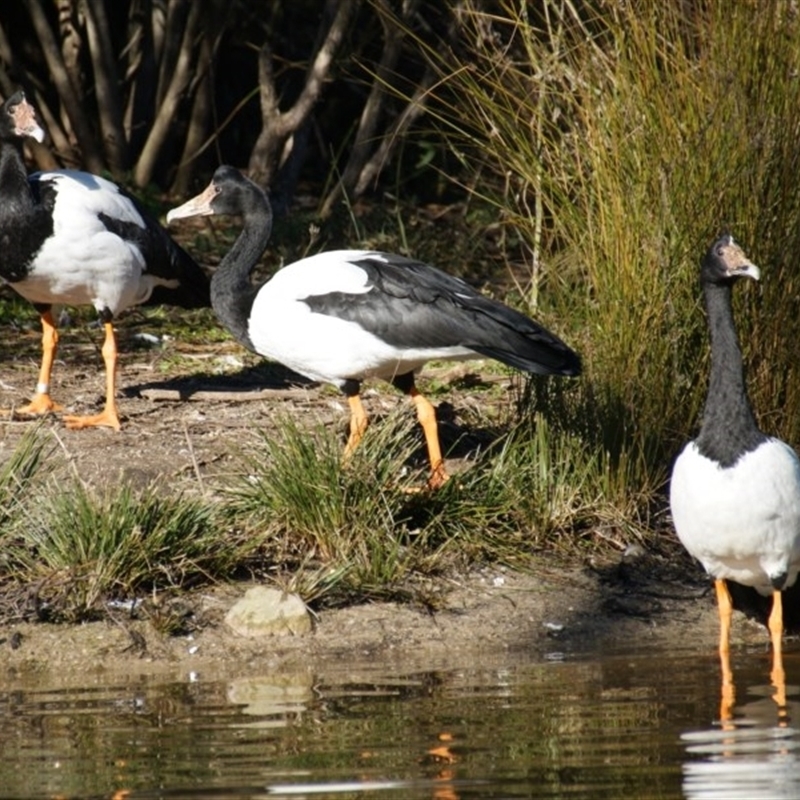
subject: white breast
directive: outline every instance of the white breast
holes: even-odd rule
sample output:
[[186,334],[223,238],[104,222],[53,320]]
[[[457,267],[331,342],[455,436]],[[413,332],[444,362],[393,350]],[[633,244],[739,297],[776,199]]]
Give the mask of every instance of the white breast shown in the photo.
[[769,577],[788,572],[788,586],[795,582],[800,565],[800,461],[793,449],[779,440],[771,439],[743,457],[732,467],[727,469],[700,454],[694,442],[688,444],[677,459],[673,470],[670,489],[670,502],[675,528],[682,543],[713,577],[729,579],[741,584],[755,587],[765,595],[772,591]]

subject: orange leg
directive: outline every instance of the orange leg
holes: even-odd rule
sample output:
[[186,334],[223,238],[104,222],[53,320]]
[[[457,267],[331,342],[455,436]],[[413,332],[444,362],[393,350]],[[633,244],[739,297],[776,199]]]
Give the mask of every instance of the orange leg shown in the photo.
[[43,353],[38,382],[35,394],[28,405],[18,408],[16,412],[25,415],[39,415],[55,411],[61,411],[61,406],[53,402],[50,396],[49,387],[52,368],[56,354],[59,337],[50,309],[41,313],[42,335],[42,349]]
[[773,658],[771,676],[771,680],[775,690],[774,699],[779,708],[786,708],[786,697],[785,674],[782,657],[783,616],[782,611],[782,595],[780,591],[773,591],[773,604],[768,623],[772,644]]
[[99,414],[91,416],[64,416],[64,421],[68,428],[75,429],[80,429],[88,427],[105,426],[120,430],[121,426],[115,401],[116,385],[117,347],[112,322],[104,322],[105,334],[105,339],[102,349],[102,353],[106,371],[106,400],[104,410]]
[[730,663],[730,632],[733,607],[730,593],[724,580],[716,579],[715,584],[720,620],[720,629],[719,652],[722,679],[720,716],[723,722],[732,719],[735,698],[735,690],[732,669]]
[[350,432],[344,453],[345,458],[348,458],[361,440],[369,422],[359,394],[348,395],[348,402],[351,411],[350,426]]
[[408,393],[415,405],[418,418],[424,432],[431,468],[431,476],[428,482],[429,487],[433,489],[440,488],[449,478],[444,465],[438,433],[438,427],[434,407],[413,385]]

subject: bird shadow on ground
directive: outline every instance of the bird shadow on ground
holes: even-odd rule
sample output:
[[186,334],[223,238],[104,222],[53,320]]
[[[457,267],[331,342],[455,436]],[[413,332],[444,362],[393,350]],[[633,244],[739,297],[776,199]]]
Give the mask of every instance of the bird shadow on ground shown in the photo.
[[[713,583],[696,562],[674,542],[664,542],[660,547],[657,539],[648,546],[647,551],[624,553],[620,561],[592,567],[602,585],[615,589],[604,602],[604,612],[646,618],[661,610],[665,599],[686,600],[708,597],[708,605],[714,606]],[[766,627],[772,604],[772,596],[761,596],[755,589],[727,581],[734,608],[749,618]],[[800,579],[795,585],[783,591],[784,628],[787,635],[794,636],[800,635]]]
[[588,567],[604,589],[602,608],[607,615],[653,620],[675,605],[699,600],[711,592],[711,585],[691,558],[680,549],[676,541],[665,538],[656,538],[646,547],[630,546],[616,559],[590,563]]
[[[294,399],[309,403],[330,404],[332,394],[322,385],[308,379],[277,363],[264,361],[232,373],[200,372],[129,384],[119,390],[125,397],[177,401],[202,400],[207,402],[246,400]],[[462,413],[449,401],[441,401],[435,406],[442,450],[447,459],[473,461],[482,453],[500,444],[509,427],[502,425],[476,425],[474,419],[458,420]],[[415,434],[418,438],[418,446],[412,457],[415,465],[420,466],[426,462],[427,454],[421,428],[415,425]],[[394,396],[399,403],[407,403],[408,414],[415,414],[410,401],[389,387],[388,396]],[[379,410],[372,409],[369,425],[380,425],[386,415]],[[347,411],[343,408],[342,415],[343,442],[347,431]],[[345,405],[344,395],[335,392],[334,397]],[[469,409],[464,409],[467,417],[473,417]],[[476,390],[476,385],[471,383],[470,388]],[[464,395],[465,403],[472,402]],[[385,387],[381,385],[380,397]]]
[[263,362],[252,366],[246,367],[236,373],[198,372],[186,375],[170,376],[163,379],[128,385],[121,391],[128,396],[146,396],[150,390],[178,393],[176,399],[187,400],[199,392],[218,393],[247,392],[266,390],[281,390],[310,389],[320,385],[279,364],[271,362]]

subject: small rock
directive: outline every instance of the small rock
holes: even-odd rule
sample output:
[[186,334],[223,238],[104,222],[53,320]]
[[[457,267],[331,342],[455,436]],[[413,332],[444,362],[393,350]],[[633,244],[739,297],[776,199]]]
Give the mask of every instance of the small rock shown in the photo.
[[226,624],[236,633],[243,636],[254,637],[269,635],[302,635],[311,632],[311,618],[305,605],[299,596],[286,593],[276,589],[259,586],[248,590],[243,598],[236,603],[227,613],[225,619]]
[[632,562],[646,556],[647,552],[644,547],[637,543],[632,543],[627,546],[622,554],[621,559],[624,563]]
[[220,356],[213,361],[216,368],[224,370],[229,368],[240,369],[244,367],[244,362],[239,357],[230,354]]

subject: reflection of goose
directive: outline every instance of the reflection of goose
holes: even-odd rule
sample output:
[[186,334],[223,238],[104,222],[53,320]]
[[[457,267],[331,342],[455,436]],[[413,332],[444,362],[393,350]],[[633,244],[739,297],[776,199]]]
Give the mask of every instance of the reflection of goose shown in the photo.
[[800,730],[787,723],[790,718],[800,719],[800,701],[789,701],[783,709],[777,709],[768,686],[751,687],[749,694],[762,696],[731,710],[731,719],[719,727],[687,732],[681,735],[688,757],[683,764],[683,789],[685,800],[708,800],[712,798],[730,800],[795,800],[800,797]]
[[362,380],[371,377],[385,379],[412,398],[425,435],[431,466],[430,486],[437,486],[447,480],[438,437],[434,407],[416,388],[414,373],[430,360],[459,360],[490,357],[533,374],[575,376],[582,370],[579,356],[537,322],[493,299],[484,297],[463,281],[419,261],[389,253],[355,250],[328,251],[288,264],[261,286],[253,286],[249,276],[268,244],[273,216],[265,193],[232,167],[220,166],[206,191],[167,214],[167,221],[199,215],[235,215],[243,217],[243,232],[217,269],[211,283],[212,304],[220,319],[243,346],[277,361],[310,378],[338,386],[347,396],[351,411],[348,452],[356,446],[368,423],[359,393]]
[[705,761],[689,762],[684,765],[683,793],[686,800],[782,800],[796,800],[800,795],[800,761],[796,750],[785,751],[783,740],[776,740],[774,750],[759,757],[741,754],[738,758],[715,757]]
[[762,594],[774,597],[769,623],[773,649],[773,680],[781,703],[784,680],[781,649],[783,627],[781,591],[795,582],[800,568],[800,460],[790,446],[759,431],[746,392],[742,360],[733,319],[731,296],[733,284],[742,277],[759,278],[759,271],[730,236],[723,236],[712,245],[702,260],[700,277],[705,299],[711,340],[711,373],[702,424],[698,437],[685,447],[674,464],[670,492],[670,504],[677,534],[688,551],[698,559],[715,581],[721,623],[719,649],[723,673],[723,687],[733,684],[728,655],[732,606],[726,580],[754,587]]

